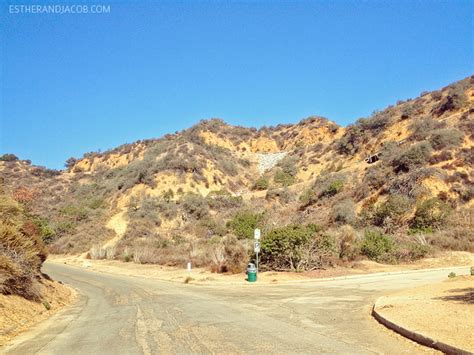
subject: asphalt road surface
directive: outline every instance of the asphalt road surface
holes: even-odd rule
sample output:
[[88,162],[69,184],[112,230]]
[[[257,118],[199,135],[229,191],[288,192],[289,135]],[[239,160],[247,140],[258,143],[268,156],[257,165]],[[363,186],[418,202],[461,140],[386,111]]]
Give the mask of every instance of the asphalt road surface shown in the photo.
[[[293,353],[337,353],[352,354],[385,353],[389,354],[418,353],[425,349],[385,329],[370,317],[370,307],[374,299],[388,291],[416,286],[445,279],[450,271],[429,271],[395,275],[369,276],[352,279],[271,285],[251,284],[243,286],[207,286],[176,283],[101,273],[65,265],[46,263],[43,270],[52,277],[76,288],[81,293],[77,302],[21,336],[11,345],[0,352],[10,354],[123,354],[214,353],[218,354],[237,353]],[[457,274],[467,273],[467,269],[456,270]]]

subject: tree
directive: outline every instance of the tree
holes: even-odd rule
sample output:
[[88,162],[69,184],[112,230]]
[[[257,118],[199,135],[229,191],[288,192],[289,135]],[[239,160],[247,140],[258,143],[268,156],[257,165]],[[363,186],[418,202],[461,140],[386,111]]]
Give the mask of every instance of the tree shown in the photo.
[[78,161],[76,158],[72,157],[70,157],[70,158],[66,160],[65,165],[66,168],[71,169],[75,166]]
[[0,156],[0,161],[10,162],[14,161],[18,161],[19,159],[16,155],[12,154],[2,154],[4,155]]

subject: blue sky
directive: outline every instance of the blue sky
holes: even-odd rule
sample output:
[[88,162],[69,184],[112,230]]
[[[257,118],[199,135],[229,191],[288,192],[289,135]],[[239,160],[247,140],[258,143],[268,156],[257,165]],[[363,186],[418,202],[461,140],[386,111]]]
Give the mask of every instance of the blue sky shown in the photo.
[[[473,73],[473,1],[230,1],[93,2],[110,5],[109,14],[10,14],[9,5],[29,3],[1,0],[0,23],[1,38],[0,115],[1,120],[0,153],[11,152],[34,163],[60,169],[69,156],[81,157],[84,152],[108,149],[135,140],[156,137],[189,127],[201,119],[219,117],[232,124],[256,127],[294,122],[311,115],[323,115],[344,126],[400,99],[418,96],[421,91],[437,89]],[[57,2],[53,4],[86,4],[82,2]],[[40,0],[33,4],[51,4]]]

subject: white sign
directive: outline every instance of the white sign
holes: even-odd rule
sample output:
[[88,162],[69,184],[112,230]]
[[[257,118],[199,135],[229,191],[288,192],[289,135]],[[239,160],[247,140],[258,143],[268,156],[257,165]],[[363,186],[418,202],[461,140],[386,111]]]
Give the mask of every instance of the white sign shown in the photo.
[[261,236],[261,233],[260,228],[259,230],[258,228],[254,230],[254,238],[257,240],[259,240]]
[[260,243],[259,241],[255,241],[254,246],[254,251],[255,253],[259,253],[260,251]]

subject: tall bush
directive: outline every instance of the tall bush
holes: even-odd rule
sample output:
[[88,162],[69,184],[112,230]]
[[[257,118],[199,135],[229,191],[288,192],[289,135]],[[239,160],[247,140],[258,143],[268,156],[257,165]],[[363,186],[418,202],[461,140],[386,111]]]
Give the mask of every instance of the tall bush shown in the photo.
[[254,213],[247,210],[237,212],[229,222],[228,220],[227,226],[231,228],[236,236],[241,239],[248,238],[253,238],[254,230],[258,227],[262,227],[263,217],[263,213]]
[[380,262],[381,261],[386,261],[390,258],[390,254],[395,250],[395,246],[394,242],[390,237],[379,232],[375,230],[367,230],[364,235],[361,246],[361,250],[362,254],[367,256],[369,259]]

